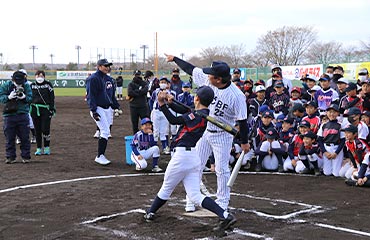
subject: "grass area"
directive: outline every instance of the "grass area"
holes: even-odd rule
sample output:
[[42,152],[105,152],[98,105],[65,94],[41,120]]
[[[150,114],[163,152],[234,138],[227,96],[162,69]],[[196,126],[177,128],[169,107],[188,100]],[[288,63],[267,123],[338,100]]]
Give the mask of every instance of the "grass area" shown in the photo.
[[[86,92],[85,88],[54,88],[55,95],[58,96],[85,96]],[[123,96],[126,96],[127,94],[127,90],[125,87],[123,90]]]

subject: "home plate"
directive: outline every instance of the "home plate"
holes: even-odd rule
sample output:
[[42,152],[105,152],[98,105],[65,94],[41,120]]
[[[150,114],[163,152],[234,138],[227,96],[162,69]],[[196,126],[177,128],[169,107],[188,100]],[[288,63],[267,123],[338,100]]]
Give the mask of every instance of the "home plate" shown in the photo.
[[202,208],[193,212],[186,212],[182,215],[188,216],[197,217],[218,217],[217,215],[210,211],[206,209]]

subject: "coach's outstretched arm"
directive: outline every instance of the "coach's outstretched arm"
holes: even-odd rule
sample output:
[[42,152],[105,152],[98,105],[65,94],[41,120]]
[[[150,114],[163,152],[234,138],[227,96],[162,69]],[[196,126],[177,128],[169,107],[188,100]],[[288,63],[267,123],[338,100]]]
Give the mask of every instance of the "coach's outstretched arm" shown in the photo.
[[179,58],[172,55],[165,54],[166,58],[167,58],[167,62],[174,62],[184,71],[188,74],[192,76],[193,68],[194,70],[195,66]]

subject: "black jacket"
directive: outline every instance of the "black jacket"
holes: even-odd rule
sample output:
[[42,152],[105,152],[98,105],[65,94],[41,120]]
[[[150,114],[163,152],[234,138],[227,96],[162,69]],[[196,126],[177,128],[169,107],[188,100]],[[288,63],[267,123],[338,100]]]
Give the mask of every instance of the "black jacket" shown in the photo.
[[130,107],[145,107],[147,104],[147,100],[148,84],[140,77],[134,77],[132,81],[128,84],[128,90],[127,88],[128,96],[132,98],[130,102]]

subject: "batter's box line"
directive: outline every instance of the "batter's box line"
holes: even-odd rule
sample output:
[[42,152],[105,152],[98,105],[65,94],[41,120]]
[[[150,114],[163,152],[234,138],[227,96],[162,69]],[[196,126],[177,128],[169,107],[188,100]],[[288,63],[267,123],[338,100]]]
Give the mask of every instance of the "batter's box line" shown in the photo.
[[267,201],[281,203],[289,204],[294,205],[298,205],[303,207],[306,209],[304,209],[287,214],[283,215],[274,215],[265,213],[255,210],[248,210],[244,208],[233,208],[239,211],[246,212],[250,212],[262,217],[269,218],[271,218],[281,220],[285,220],[307,213],[316,213],[325,211],[322,206],[317,205],[313,205],[299,202],[280,199],[274,199],[266,197],[261,197],[249,195],[250,194],[231,193],[231,195],[241,197],[251,198],[251,199]]

